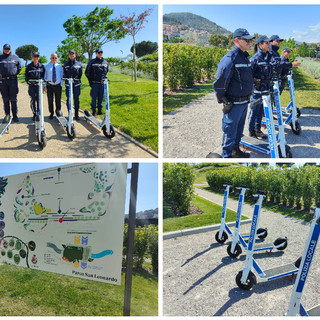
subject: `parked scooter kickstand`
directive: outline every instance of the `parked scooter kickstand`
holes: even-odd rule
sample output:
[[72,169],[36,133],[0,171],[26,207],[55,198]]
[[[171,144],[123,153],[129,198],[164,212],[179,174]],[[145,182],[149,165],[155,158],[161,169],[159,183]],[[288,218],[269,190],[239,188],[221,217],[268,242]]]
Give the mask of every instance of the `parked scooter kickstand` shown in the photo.
[[43,79],[40,79],[36,80],[29,80],[29,82],[38,84],[39,93],[38,91],[39,101],[39,112],[36,112],[36,110],[33,110],[33,112],[36,116],[35,117],[35,134],[40,148],[43,149],[47,144],[45,128],[44,124],[43,103],[43,87],[44,81]]
[[250,234],[246,255],[246,259],[244,269],[237,274],[236,279],[236,283],[238,287],[244,290],[250,290],[257,282],[256,275],[251,271],[252,267],[257,273],[261,280],[264,282],[292,275],[298,272],[300,264],[299,259],[295,262],[265,270],[262,270],[258,264],[253,257],[254,252],[255,248],[255,239],[260,216],[261,207],[264,196],[262,192],[258,192],[254,196],[257,200],[254,209]]
[[105,105],[106,111],[104,119],[102,121],[91,114],[91,113],[87,108],[84,112],[84,115],[85,119],[93,124],[97,128],[102,130],[105,137],[110,139],[114,137],[115,135],[115,131],[112,125],[111,126],[110,115],[109,95],[108,84],[109,80],[107,77],[104,81],[104,85]]
[[66,119],[61,111],[61,110],[57,113],[55,114],[58,121],[62,128],[66,130],[69,139],[73,140],[76,136],[76,132],[75,127],[73,121],[73,78],[63,78],[63,80],[67,80],[68,82],[69,97],[68,112],[68,119]]
[[288,309],[286,316],[294,316],[298,315],[305,316],[320,316],[320,304],[308,310],[305,309],[301,302],[302,295],[303,291],[307,278],[315,252],[317,244],[319,239],[320,233],[320,202],[318,202],[316,207],[310,208],[315,211],[314,217],[310,226],[310,230],[304,251],[302,256],[299,270],[292,293]]

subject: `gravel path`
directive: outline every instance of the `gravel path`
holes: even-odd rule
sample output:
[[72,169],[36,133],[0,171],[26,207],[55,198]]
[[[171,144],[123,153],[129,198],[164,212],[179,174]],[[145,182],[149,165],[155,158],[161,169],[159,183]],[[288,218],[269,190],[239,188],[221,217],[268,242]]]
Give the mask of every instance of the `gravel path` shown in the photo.
[[[222,245],[217,243],[214,239],[214,231],[205,233],[165,240],[163,244],[163,309],[164,316],[283,316],[287,309],[294,284],[287,277],[263,283],[257,275],[257,285],[250,291],[244,291],[238,288],[235,282],[236,275],[244,266],[245,254],[241,254],[237,259],[231,259],[225,251],[229,241]],[[275,251],[269,256],[264,252],[254,255],[260,266],[265,269],[295,261],[302,254],[310,228],[310,224],[305,222],[261,209],[260,226],[268,228],[268,236],[265,241],[273,241],[280,236],[288,236],[288,248],[284,251]],[[318,248],[312,264],[302,298],[302,302],[307,309],[320,303],[319,277],[320,273],[320,248]],[[212,200],[221,205],[224,197],[203,190],[195,189],[198,194]],[[253,206],[245,204],[243,209],[244,215],[252,216]],[[237,200],[228,199],[228,207],[234,210],[237,208]],[[251,224],[241,226],[241,232],[248,232]]]
[[[102,131],[92,126],[84,120],[83,114],[80,114],[81,121],[75,121],[75,125],[77,137],[72,142],[67,136],[65,131],[58,123],[56,119],[50,120],[46,95],[44,95],[44,110],[47,145],[42,151],[39,147],[35,135],[35,129],[30,106],[30,99],[27,90],[27,85],[19,83],[18,106],[18,116],[21,122],[10,124],[9,133],[3,135],[0,139],[0,154],[1,158],[121,158],[149,158],[154,157],[149,153],[138,145],[134,143],[124,135],[117,132],[114,138],[110,139],[105,138]],[[67,106],[63,101],[62,106],[62,112],[67,116]],[[3,118],[3,108],[1,103],[1,118]]]
[[[218,104],[214,92],[206,95],[163,117],[163,150],[164,157],[171,158],[205,158],[209,152],[214,152],[221,153],[222,131],[222,106]],[[311,109],[303,108],[299,122],[302,128],[302,133],[298,136],[294,134],[289,126],[285,126],[285,131],[287,143],[290,147],[295,158],[320,158],[320,111]],[[269,158],[269,156],[249,150],[252,158]],[[248,120],[245,126],[245,134],[248,134]]]

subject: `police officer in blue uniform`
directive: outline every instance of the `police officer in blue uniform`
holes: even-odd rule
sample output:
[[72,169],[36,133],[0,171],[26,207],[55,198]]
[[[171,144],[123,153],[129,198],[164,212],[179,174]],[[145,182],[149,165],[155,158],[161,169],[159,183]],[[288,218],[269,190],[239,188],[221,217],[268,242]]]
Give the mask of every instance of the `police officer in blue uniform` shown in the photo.
[[[71,78],[74,80],[73,83],[73,96],[74,100],[75,118],[76,120],[80,120],[79,115],[79,101],[81,81],[82,71],[82,63],[76,60],[76,54],[75,50],[70,50],[69,53],[69,57],[68,61],[64,63],[63,70],[64,78]],[[69,84],[67,79],[66,81],[66,87],[67,105],[69,105]]]
[[[96,58],[91,60],[87,65],[85,72],[86,77],[87,76],[91,89],[90,94],[92,99],[91,104],[92,113],[95,117],[96,113],[96,106],[98,109],[98,115],[102,114],[102,109],[103,105],[102,104],[104,92],[104,79],[105,79],[109,69],[107,61],[103,59],[103,49],[99,48],[95,50]],[[97,102],[98,99],[98,104]]]
[[3,53],[0,57],[0,88],[3,101],[4,105],[5,115],[6,115],[5,120],[8,120],[10,116],[10,103],[11,105],[12,116],[15,123],[19,121],[17,114],[17,105],[18,83],[17,76],[21,70],[21,63],[19,58],[11,53],[11,47],[8,43],[3,46]]
[[[270,39],[265,35],[261,35],[257,40],[254,50],[255,53],[252,57],[250,61],[252,66],[254,81],[254,90],[251,102],[254,102],[262,97],[262,92],[273,91],[273,84],[272,80],[273,76],[273,57],[270,51]],[[255,105],[250,105],[249,124],[249,136],[257,138],[267,139],[268,136],[261,131],[261,123],[264,111],[262,103]]]
[[223,103],[223,113],[222,127],[223,133],[222,152],[221,156],[224,158],[246,158],[251,156],[240,150],[239,145],[242,137],[247,111],[248,105],[253,88],[253,74],[247,51],[253,38],[246,29],[240,28],[233,33],[233,37],[235,45],[233,49],[226,54],[219,63],[215,81],[213,85],[216,95],[218,103]]
[[34,80],[44,79],[45,69],[44,65],[43,64],[39,62],[39,56],[40,56],[39,52],[33,52],[32,57],[33,62],[27,65],[25,72],[25,80],[28,84],[29,85],[28,89],[28,93],[31,99],[30,103],[31,109],[33,113],[33,120],[36,120],[36,114],[40,113],[39,112],[39,84],[35,82],[31,81]]

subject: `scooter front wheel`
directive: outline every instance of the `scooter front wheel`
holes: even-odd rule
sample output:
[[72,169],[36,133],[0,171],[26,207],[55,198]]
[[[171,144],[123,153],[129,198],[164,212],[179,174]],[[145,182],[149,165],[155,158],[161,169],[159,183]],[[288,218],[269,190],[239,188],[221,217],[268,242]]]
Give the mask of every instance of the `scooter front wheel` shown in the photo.
[[67,130],[67,134],[69,139],[73,140],[76,136],[76,131],[74,125],[72,125],[71,128],[71,132],[69,132],[68,128]]
[[246,290],[250,290],[257,282],[256,277],[253,273],[254,272],[250,271],[245,284],[241,283],[241,280],[243,271],[240,271],[236,277],[236,283],[240,289]]
[[257,236],[259,239],[263,239],[267,237],[268,233],[268,232],[266,228],[259,228],[257,231]]
[[293,133],[297,135],[300,135],[301,131],[301,127],[298,121],[296,121],[295,124],[296,129],[293,128],[293,124],[291,121],[290,125]]
[[37,138],[39,147],[42,149],[47,145],[47,141],[46,138],[45,133],[43,130],[40,135],[40,138],[38,135]]
[[228,236],[226,232],[224,231],[223,231],[221,239],[219,239],[219,232],[216,233],[215,238],[217,242],[222,244],[223,243],[228,239]]
[[274,246],[280,246],[275,249],[279,250],[285,250],[287,246],[287,238],[278,238],[274,241],[273,245],[274,243]]
[[236,244],[234,252],[231,252],[232,244],[233,243],[229,244],[227,248],[227,252],[230,257],[235,258],[239,256],[242,252],[242,250],[239,244]]
[[105,124],[102,128],[103,134],[104,134],[106,138],[110,139],[114,137],[115,135],[115,131],[112,125],[110,125],[110,131],[108,134],[107,129]]

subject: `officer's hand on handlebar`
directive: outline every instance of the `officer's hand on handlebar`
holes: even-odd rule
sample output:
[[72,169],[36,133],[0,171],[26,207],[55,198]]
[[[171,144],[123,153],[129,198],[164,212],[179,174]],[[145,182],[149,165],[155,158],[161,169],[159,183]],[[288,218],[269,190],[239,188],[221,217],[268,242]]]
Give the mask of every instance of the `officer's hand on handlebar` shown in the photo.
[[298,67],[301,63],[297,61],[294,61],[292,64],[293,67]]

